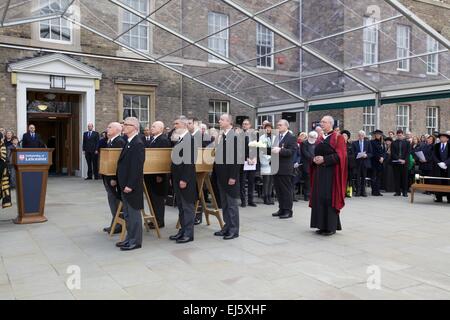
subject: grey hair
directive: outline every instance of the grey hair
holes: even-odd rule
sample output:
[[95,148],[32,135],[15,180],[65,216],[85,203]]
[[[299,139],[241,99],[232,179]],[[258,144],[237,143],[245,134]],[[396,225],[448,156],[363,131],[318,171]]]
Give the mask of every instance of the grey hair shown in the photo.
[[314,139],[317,139],[318,137],[318,133],[315,131],[311,131],[310,133],[309,131],[308,137],[310,137]]
[[288,121],[284,119],[282,119],[278,121],[281,122],[288,128],[290,127],[290,125]]
[[164,123],[161,121],[156,121],[152,124],[155,125],[157,125],[158,126],[162,129],[166,128],[165,127]]
[[225,113],[220,116],[227,116],[227,117],[231,124],[233,124],[233,118],[231,114]]
[[366,132],[364,130],[360,130],[358,133],[358,134],[366,136]]
[[182,122],[186,127],[188,123],[188,118],[182,115],[176,120],[178,120]]
[[137,130],[139,131],[140,127],[140,123],[138,119],[135,117],[128,117],[123,121],[127,121],[133,124],[133,125],[136,129]]
[[331,124],[331,126],[334,126],[335,122],[334,118],[332,116],[328,115],[327,115],[322,118],[324,119],[328,119],[328,120]]

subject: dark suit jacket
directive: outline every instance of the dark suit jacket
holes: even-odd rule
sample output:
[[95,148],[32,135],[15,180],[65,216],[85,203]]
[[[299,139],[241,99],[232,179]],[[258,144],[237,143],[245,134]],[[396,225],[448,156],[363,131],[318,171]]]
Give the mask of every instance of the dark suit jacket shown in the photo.
[[197,198],[197,188],[194,155],[195,150],[192,151],[193,139],[189,131],[183,138],[182,140],[176,143],[172,151],[172,162],[171,166],[172,180],[173,185],[179,186],[180,181],[183,181],[187,183],[187,187],[184,189],[179,189],[182,195],[185,200],[191,203],[195,202]]
[[[115,193],[117,198],[120,198],[120,193],[117,186],[116,187],[112,187],[110,183],[112,179],[117,181],[117,176],[103,176],[104,181],[105,183],[113,193]],[[119,136],[118,136],[111,142],[107,143],[106,147],[109,148],[118,148],[123,149],[123,148],[125,144],[124,140]]]
[[[444,150],[444,152],[441,152],[441,143],[438,143],[434,145],[433,159],[435,164],[435,166],[434,164],[435,169],[434,171],[436,176],[446,177],[450,177],[450,142],[447,142],[447,144]],[[441,162],[444,162],[447,166],[446,170],[441,169],[437,164]]]
[[[218,143],[216,147],[216,152],[214,168],[217,180],[217,183],[224,187],[228,196],[235,198],[240,198],[240,192],[239,179],[241,164],[238,163],[238,140],[235,132],[231,129],[226,136],[223,133],[218,139]],[[231,186],[228,183],[230,178],[236,180],[235,185]],[[229,151],[234,149],[234,152]]]
[[370,141],[366,139],[364,140],[363,151],[367,153],[367,158],[363,158],[357,159],[356,158],[359,152],[361,152],[360,147],[360,141],[358,140],[354,141],[352,144],[353,149],[356,161],[356,165],[358,168],[362,165],[366,168],[371,168],[371,159],[373,155],[372,152],[372,145]]
[[301,160],[303,164],[302,169],[306,174],[310,174],[310,167],[312,163],[312,160],[314,157],[315,144],[310,144],[307,140],[302,143],[300,147],[301,155]]
[[[278,172],[274,173],[277,175],[293,175],[294,171],[293,165],[295,153],[297,152],[298,146],[296,137],[289,132],[288,131],[280,142],[279,140],[279,136],[276,137],[273,147],[278,146],[282,148],[279,154],[279,165]],[[272,165],[274,162],[274,155],[272,152]]]
[[35,137],[34,139],[32,138],[30,133],[28,132],[24,134],[22,140],[22,147],[25,148],[45,148],[45,145],[42,140],[39,134],[35,133]]
[[408,166],[409,161],[409,157],[411,150],[411,146],[409,142],[405,140],[396,140],[392,143],[391,148],[391,160],[393,165],[395,165],[400,164],[394,161],[397,160],[404,160],[406,161],[405,165]]
[[373,155],[371,159],[372,161],[372,168],[375,170],[379,171],[383,170],[383,165],[384,164],[380,163],[380,158],[386,159],[385,153],[386,155],[384,144],[382,144],[380,140],[371,140],[372,153]]
[[83,133],[83,151],[86,152],[93,152],[98,151],[99,135],[99,133],[95,131],[92,131],[91,134],[90,138],[88,138],[88,131]]
[[[121,192],[121,196],[136,210],[143,209],[144,204],[143,201],[143,178],[144,180],[143,170],[145,159],[145,147],[143,141],[136,135],[129,144],[128,142],[124,147],[119,158],[117,168],[117,173],[119,188]],[[133,191],[129,193],[124,193],[123,191],[125,187],[130,187]]]
[[[151,191],[161,196],[167,196],[169,187],[169,182],[167,174],[155,174],[151,175],[144,175],[147,183],[147,187],[151,187]],[[152,141],[151,143],[146,141],[146,148],[170,148],[172,147],[170,142],[165,134],[162,134]],[[162,182],[157,183],[157,177],[162,177]]]

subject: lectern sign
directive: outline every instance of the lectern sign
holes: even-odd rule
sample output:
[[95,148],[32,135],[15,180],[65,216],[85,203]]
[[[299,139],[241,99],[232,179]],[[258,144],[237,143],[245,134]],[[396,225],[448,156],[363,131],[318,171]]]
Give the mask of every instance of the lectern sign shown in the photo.
[[30,164],[32,165],[43,164],[47,165],[49,160],[48,159],[49,152],[33,151],[21,151],[17,152],[17,164],[23,165]]

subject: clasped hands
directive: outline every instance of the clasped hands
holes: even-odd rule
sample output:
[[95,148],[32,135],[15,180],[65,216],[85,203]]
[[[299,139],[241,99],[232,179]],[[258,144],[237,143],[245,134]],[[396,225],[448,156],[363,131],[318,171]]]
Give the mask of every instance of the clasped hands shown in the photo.
[[320,165],[324,163],[324,157],[322,156],[316,156],[313,158],[313,162],[317,165]]

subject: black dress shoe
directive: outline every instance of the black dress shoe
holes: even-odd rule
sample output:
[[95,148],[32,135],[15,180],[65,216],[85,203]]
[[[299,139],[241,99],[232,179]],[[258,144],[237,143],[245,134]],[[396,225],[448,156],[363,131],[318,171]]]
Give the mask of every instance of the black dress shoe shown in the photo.
[[271,215],[274,217],[279,217],[280,216],[280,212],[279,211],[274,213]]
[[250,202],[249,201],[248,206],[253,207],[257,207],[257,206],[254,202]]
[[230,234],[226,235],[222,238],[225,240],[229,240],[239,237],[239,235],[237,234]]
[[198,225],[202,223],[202,220],[195,218],[194,223],[194,225]]
[[129,251],[141,248],[143,246],[141,245],[136,245],[132,246],[125,246],[120,248],[121,251]]
[[118,242],[116,243],[116,247],[120,247],[119,248],[123,247],[128,246],[129,242],[128,244],[128,241],[121,241],[123,242]]
[[270,200],[269,202],[268,200],[268,205],[274,205],[275,204],[274,201]]
[[226,232],[222,230],[220,231],[218,231],[214,233],[214,236],[219,236],[223,237],[223,236],[227,235],[227,232]]
[[405,193],[404,192],[403,197],[408,197],[408,195],[409,194]]
[[326,231],[324,230],[319,230],[321,229],[317,230],[316,229],[315,233],[320,234],[320,235],[324,233]]
[[111,229],[111,227],[106,227],[102,229],[104,230],[103,231],[107,233],[110,233]]
[[336,233],[336,231],[325,231],[321,233],[322,235],[326,236],[330,236]]
[[175,241],[177,242],[175,243],[186,243],[194,240],[194,238],[192,237],[181,237]]
[[114,234],[120,234],[122,231],[122,227],[119,225],[120,226],[116,227],[113,233]]
[[244,208],[248,205],[245,203],[241,203],[240,207],[241,206],[243,208]]
[[362,194],[362,197],[367,197],[367,194]]
[[88,177],[83,180],[92,180],[92,177]]
[[444,201],[441,199],[435,199],[434,202],[441,203]]
[[400,193],[395,193],[394,196],[400,196]]
[[280,220],[281,219],[285,219],[292,218],[293,216],[293,214],[291,213],[287,213],[289,214],[285,214],[279,215]]
[[169,237],[170,240],[174,240],[174,241],[179,239],[183,237],[183,234],[182,233],[178,233],[175,235],[173,235]]

